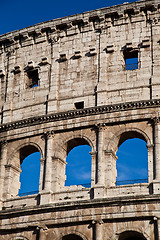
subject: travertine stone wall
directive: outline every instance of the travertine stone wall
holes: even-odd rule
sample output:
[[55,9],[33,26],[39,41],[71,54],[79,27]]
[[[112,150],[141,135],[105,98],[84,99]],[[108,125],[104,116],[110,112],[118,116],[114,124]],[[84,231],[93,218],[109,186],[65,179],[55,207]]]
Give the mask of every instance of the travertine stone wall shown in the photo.
[[[46,22],[0,36],[0,180],[0,240],[67,240],[71,239],[84,240],[127,240],[131,239],[146,240],[158,240],[160,236],[160,119],[160,81],[159,76],[160,54],[160,4],[158,0],[146,0],[92,11]],[[136,137],[145,141],[148,149],[148,182],[117,186],[116,181],[117,174],[116,165],[118,148],[125,140]],[[66,172],[66,158],[70,150],[79,145],[85,145],[91,146],[91,188],[86,188],[80,185],[65,186]],[[21,197],[19,196],[21,164],[27,155],[39,151],[41,155],[41,162],[39,186],[39,193]],[[125,63],[126,56],[136,56],[138,60],[137,66],[128,71]]]
[[[141,1],[127,5],[125,4],[116,7],[106,8],[43,23],[0,36],[0,61],[1,121],[4,123],[21,119],[45,114],[46,113],[69,111],[74,109],[74,103],[84,101],[84,107],[90,107],[123,102],[129,102],[137,100],[155,99],[159,98],[159,82],[158,69],[160,56],[159,51],[159,2],[155,0],[153,1]],[[123,51],[126,50],[138,50],[138,69],[131,71],[126,71]],[[27,74],[26,72],[27,66],[31,66],[38,69],[39,79],[38,87],[33,88],[29,88],[27,84]]]

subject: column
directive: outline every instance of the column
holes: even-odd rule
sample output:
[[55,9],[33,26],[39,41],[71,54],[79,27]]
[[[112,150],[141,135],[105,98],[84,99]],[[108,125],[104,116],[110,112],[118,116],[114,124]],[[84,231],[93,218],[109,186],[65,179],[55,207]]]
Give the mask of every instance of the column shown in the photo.
[[97,152],[96,151],[94,152],[90,152],[91,158],[92,156],[91,167],[91,187],[92,187],[96,184],[97,178],[96,174],[97,176],[96,169],[96,164]]
[[153,182],[154,176],[153,175],[154,171],[153,164],[154,163],[153,160],[153,149],[154,145],[152,144],[148,145],[147,144],[148,154],[148,181],[149,183]]
[[160,126],[159,117],[156,117],[154,120],[154,126],[153,124],[154,134],[154,164],[153,166],[154,176],[153,193],[158,194],[160,193]]
[[154,121],[154,125],[155,135],[154,140],[155,142],[154,141],[155,147],[155,179],[158,181],[160,181],[160,126],[159,119],[157,119]]
[[39,237],[38,235],[38,239],[41,240],[46,240],[47,239],[46,236],[46,232],[48,229],[44,224],[43,226],[41,225],[37,227]]
[[3,201],[4,187],[5,171],[5,166],[7,159],[7,141],[1,141],[0,144],[1,149],[0,164],[0,184],[1,188],[0,195],[0,203],[2,199]]
[[44,133],[42,137],[42,138],[45,142],[45,155],[44,172],[44,179],[43,177],[44,183],[44,188],[45,192],[50,192],[51,190],[51,180],[52,164],[52,160],[53,144],[53,139],[54,135],[53,131],[49,131],[45,133]]
[[40,169],[40,174],[39,187],[39,191],[42,191],[44,188],[44,170],[45,158],[41,159],[40,160],[41,164]]
[[104,232],[103,227],[104,229],[103,222],[102,220],[94,220],[92,221],[93,231],[93,240],[103,240],[104,238]]
[[98,125],[98,149],[97,154],[98,152],[97,171],[97,181],[98,185],[100,185],[104,186],[105,184],[104,170],[105,166],[104,154],[103,150],[104,144],[104,133],[106,126],[105,128],[105,124],[102,124]]
[[106,172],[104,172],[105,178],[105,186],[107,187],[111,187],[116,185],[116,180],[117,174],[116,163],[117,157],[113,150],[106,150],[104,151],[105,157],[105,167],[104,171]]
[[66,161],[62,159],[61,159],[57,156],[53,156],[52,158],[53,170],[52,187],[52,191],[55,192],[60,191],[60,189],[64,187],[66,178],[65,173]]

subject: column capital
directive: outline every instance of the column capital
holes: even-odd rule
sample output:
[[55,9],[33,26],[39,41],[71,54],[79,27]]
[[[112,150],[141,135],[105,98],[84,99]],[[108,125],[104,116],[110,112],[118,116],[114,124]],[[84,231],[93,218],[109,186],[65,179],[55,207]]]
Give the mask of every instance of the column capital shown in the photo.
[[5,168],[8,169],[12,169],[17,172],[21,173],[23,171],[21,169],[11,164],[9,164],[5,165]]
[[53,130],[45,132],[44,132],[41,137],[42,140],[47,140],[45,139],[53,138],[55,134]]
[[149,151],[153,150],[154,144],[150,144],[146,145],[146,146],[148,150]]
[[102,219],[98,219],[96,220],[92,220],[92,224],[94,225],[98,224],[99,225],[104,224],[103,220]]
[[151,119],[152,124],[156,125],[160,123],[160,113],[158,112],[154,112]]
[[118,157],[117,157],[115,152],[112,150],[104,150],[104,154],[107,155],[111,155],[116,159],[118,159]]
[[68,164],[67,163],[66,161],[62,159],[57,156],[52,156],[52,161],[56,161],[55,160],[59,161],[64,164]]
[[7,140],[2,140],[1,139],[0,144],[2,147],[7,146],[8,142]]
[[40,160],[41,164],[44,164],[45,160],[45,158],[41,158]]
[[106,124],[104,123],[99,123],[95,125],[98,130],[100,131],[104,131],[106,128]]
[[97,151],[95,151],[91,152],[93,151],[89,152],[89,154],[93,157],[95,157],[97,155]]
[[45,231],[48,230],[47,226],[45,224],[41,224],[37,226],[37,230],[41,230]]

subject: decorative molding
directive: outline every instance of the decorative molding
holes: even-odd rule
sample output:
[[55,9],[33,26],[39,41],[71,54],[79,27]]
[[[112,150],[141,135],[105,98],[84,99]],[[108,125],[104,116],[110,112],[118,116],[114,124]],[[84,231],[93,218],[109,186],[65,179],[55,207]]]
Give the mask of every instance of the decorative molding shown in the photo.
[[112,150],[104,150],[105,155],[107,156],[108,155],[112,155],[117,161],[118,157],[116,155],[116,153]]
[[45,224],[41,224],[37,226],[37,230],[41,230],[45,231],[48,230],[47,226]]
[[52,161],[56,161],[54,160],[61,162],[61,163],[66,165],[68,163],[66,161],[62,159],[57,156],[52,156]]
[[104,123],[98,123],[96,126],[98,131],[101,132],[105,131],[106,127],[106,124]]
[[95,115],[100,114],[111,113],[116,112],[133,110],[150,108],[159,107],[160,107],[160,99],[155,99],[157,100],[150,100],[138,101],[134,102],[122,103],[111,105],[100,106],[83,109],[67,111],[67,112],[54,113],[52,114],[34,117],[27,119],[20,120],[15,122],[12,122],[0,125],[0,132],[3,132],[14,129],[26,127],[45,123],[58,121],[82,117]]
[[49,138],[54,137],[54,131],[47,131],[46,133],[45,131],[41,137],[42,140],[49,139]]
[[89,152],[89,153],[93,159],[93,157],[96,157],[97,153],[97,151],[91,152],[93,151]]
[[101,219],[97,219],[99,220],[92,220],[92,225],[99,224],[99,225],[104,224],[103,220]]
[[6,167],[4,168],[8,169],[12,168],[14,170],[20,173],[23,171],[19,168],[11,164],[8,164],[4,166]]
[[0,146],[2,147],[6,147],[8,143],[8,141],[7,140],[4,140],[0,141]]

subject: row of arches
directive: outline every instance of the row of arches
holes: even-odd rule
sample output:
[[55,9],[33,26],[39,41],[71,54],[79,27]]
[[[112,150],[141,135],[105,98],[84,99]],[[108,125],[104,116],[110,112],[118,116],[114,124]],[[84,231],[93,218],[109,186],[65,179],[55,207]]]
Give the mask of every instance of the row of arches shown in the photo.
[[[119,143],[117,152],[116,154],[118,158],[116,163],[117,173],[116,185],[132,184],[135,183],[148,182],[148,153],[146,145],[147,144],[146,140],[143,135],[136,132],[131,131],[121,135]],[[91,187],[91,169],[92,161],[90,152],[92,151],[92,148],[87,140],[83,138],[74,138],[67,142],[67,154],[66,163],[67,161],[65,176],[66,174],[65,186],[77,185],[81,185],[85,187]],[[42,154],[39,149],[36,145],[28,145],[22,147],[19,152],[20,152],[20,161],[22,173],[21,171],[20,176],[20,185],[19,196],[27,195],[31,194],[38,193],[39,189],[40,173]]]
[[[120,233],[118,237],[115,239],[120,240],[147,240],[145,236],[141,233],[136,231],[126,231],[121,233]],[[83,234],[76,235],[78,234],[72,233],[71,234],[65,235],[61,237],[60,236],[60,240],[86,240],[89,239],[84,236],[80,236]],[[11,238],[11,240],[28,240],[28,238],[22,236],[18,236],[20,237]]]

